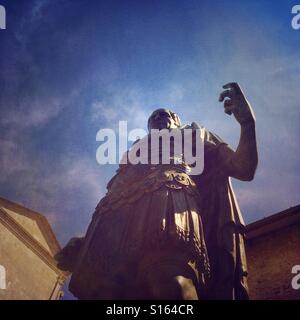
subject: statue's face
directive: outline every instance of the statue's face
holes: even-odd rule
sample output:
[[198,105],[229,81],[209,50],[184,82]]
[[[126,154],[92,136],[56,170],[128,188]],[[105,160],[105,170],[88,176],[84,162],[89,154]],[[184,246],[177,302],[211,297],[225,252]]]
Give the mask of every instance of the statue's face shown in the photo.
[[159,129],[157,130],[166,129],[171,129],[176,128],[178,127],[169,110],[165,109],[156,109],[151,115],[148,121],[148,126],[149,130],[154,129]]

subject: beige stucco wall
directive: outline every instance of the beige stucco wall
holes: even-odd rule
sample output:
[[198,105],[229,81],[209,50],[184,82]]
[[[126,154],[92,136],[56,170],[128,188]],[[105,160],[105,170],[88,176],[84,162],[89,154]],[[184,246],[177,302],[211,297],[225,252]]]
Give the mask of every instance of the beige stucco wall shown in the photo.
[[2,208],[2,211],[3,210],[18,223],[26,230],[27,230],[34,239],[45,249],[50,253],[51,252],[48,244],[41,231],[37,221],[31,218],[24,215],[22,215],[16,211],[11,210],[7,208]]
[[0,265],[4,266],[6,270],[6,290],[0,290],[0,300],[7,300],[11,299],[15,300],[22,299],[49,299],[55,286],[57,279],[57,273],[52,269],[35,253],[29,248],[0,222]]

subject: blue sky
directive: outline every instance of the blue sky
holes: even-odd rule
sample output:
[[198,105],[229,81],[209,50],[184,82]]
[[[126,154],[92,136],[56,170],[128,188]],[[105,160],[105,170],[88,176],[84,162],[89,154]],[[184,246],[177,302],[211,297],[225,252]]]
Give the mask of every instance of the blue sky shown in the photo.
[[48,217],[61,244],[65,244],[70,237],[84,234],[95,206],[104,194],[107,183],[114,173],[116,166],[99,166],[96,161],[96,132],[102,128],[115,128],[120,120],[128,120],[129,129],[140,127],[146,129],[147,116],[157,107],[168,107],[177,112],[185,123],[196,121],[217,134],[234,147],[238,144],[239,127],[233,118],[224,114],[221,104],[217,101],[222,85],[234,80],[241,84],[256,113],[260,161],[255,180],[249,183],[234,181],[235,190],[246,221],[250,222],[300,203],[299,142],[299,128],[300,32],[291,28],[291,9],[298,1],[237,1],[230,0],[224,1],[117,1],[47,0],[5,1],[1,0],[0,4],[5,5],[7,13],[7,30],[0,30],[0,151],[0,195],[43,213]]

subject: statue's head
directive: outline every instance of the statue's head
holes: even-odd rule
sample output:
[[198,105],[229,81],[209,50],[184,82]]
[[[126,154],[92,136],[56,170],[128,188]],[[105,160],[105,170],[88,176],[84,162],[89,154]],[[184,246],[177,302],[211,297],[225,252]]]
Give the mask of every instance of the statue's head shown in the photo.
[[181,126],[181,122],[180,119],[177,114],[167,109],[156,109],[150,116],[148,120],[148,130],[155,129],[161,130],[162,129],[173,129]]

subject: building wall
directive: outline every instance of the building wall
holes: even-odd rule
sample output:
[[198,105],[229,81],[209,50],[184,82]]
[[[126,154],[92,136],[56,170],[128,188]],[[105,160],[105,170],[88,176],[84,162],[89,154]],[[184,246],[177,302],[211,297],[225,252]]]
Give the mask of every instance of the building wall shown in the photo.
[[55,285],[57,281],[57,273],[48,265],[44,261],[9,230],[4,225],[0,223],[0,265],[4,266],[6,270],[6,290],[0,290],[0,300],[16,300],[45,299],[49,299],[55,289]]
[[298,223],[261,235],[247,241],[246,249],[249,274],[248,279],[251,299],[300,299],[300,290],[294,290],[291,285],[293,275],[291,271],[294,265],[300,265],[300,224]]

